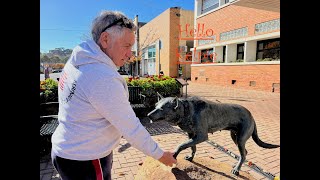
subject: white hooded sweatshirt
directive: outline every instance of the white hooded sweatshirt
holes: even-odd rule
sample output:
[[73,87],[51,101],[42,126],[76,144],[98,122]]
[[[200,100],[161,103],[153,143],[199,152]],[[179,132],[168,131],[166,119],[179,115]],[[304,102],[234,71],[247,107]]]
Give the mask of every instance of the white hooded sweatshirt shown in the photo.
[[118,146],[122,135],[131,145],[151,157],[158,159],[163,155],[163,150],[159,148],[157,144],[140,122],[130,105],[127,85],[125,80],[117,71],[117,67],[109,57],[103,53],[97,44],[93,40],[88,40],[75,47],[60,76],[58,89],[59,99],[59,111],[58,116],[59,124],[52,136],[52,149],[53,153],[60,157],[75,160],[91,160],[101,158],[110,154],[112,150]]

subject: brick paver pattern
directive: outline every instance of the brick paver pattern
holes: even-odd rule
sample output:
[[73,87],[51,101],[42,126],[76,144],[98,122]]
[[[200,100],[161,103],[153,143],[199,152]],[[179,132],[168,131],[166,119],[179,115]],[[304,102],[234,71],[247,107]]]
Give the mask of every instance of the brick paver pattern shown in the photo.
[[[280,144],[280,93],[276,93],[250,90],[238,89],[231,87],[226,87],[201,84],[193,82],[188,82],[187,92],[188,96],[198,96],[213,101],[217,100],[224,103],[236,103],[244,106],[250,110],[256,122],[259,137],[262,141],[273,144]],[[112,173],[112,179],[117,180],[133,180],[138,171],[139,167],[146,157],[142,152],[132,147],[125,139],[121,139],[120,145],[114,151],[114,159]],[[280,176],[280,148],[272,149],[265,149],[260,147],[250,138],[245,145],[248,152],[247,160],[254,163],[264,170],[276,176]],[[159,143],[160,147],[166,150],[172,151],[181,143],[187,140],[187,135],[184,134],[178,126],[171,126],[164,122],[149,124],[144,124],[146,128],[150,133],[155,141]],[[197,149],[196,156],[201,157],[211,157],[218,161],[230,164],[230,166],[234,165],[237,161],[231,157],[215,148],[206,142],[197,145]],[[233,142],[228,131],[219,131],[209,135],[209,139],[228,149],[235,154],[240,155],[237,147]],[[40,159],[40,180],[52,180],[59,179],[59,175],[54,169],[49,158]],[[266,180],[266,178],[243,164],[240,172],[245,171],[249,173],[257,179],[261,179]],[[178,155],[183,157],[192,152],[189,147]],[[184,87],[184,92],[187,90]]]

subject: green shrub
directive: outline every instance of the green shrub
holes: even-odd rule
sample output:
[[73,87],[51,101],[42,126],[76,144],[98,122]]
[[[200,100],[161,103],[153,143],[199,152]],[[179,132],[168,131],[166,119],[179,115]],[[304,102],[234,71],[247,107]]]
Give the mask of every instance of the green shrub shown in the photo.
[[47,79],[43,81],[40,81],[40,90],[42,90],[44,91],[40,93],[40,103],[53,102],[57,102],[58,100],[58,82],[50,78]]
[[255,61],[273,61],[275,59],[269,58],[266,58],[262,59],[258,59]]
[[45,80],[45,85],[46,89],[51,89],[49,90],[56,89],[58,86],[58,82],[50,78],[49,78]]
[[[154,76],[150,76],[146,78],[136,79],[130,78],[126,78],[127,85],[130,86],[138,86],[142,88],[142,94],[148,97],[152,97],[157,96],[157,92],[161,94],[161,95],[165,97],[172,96],[179,96],[180,94],[180,86],[175,79],[176,78],[171,78],[170,76],[158,75],[160,76],[155,75]],[[57,102],[58,100],[58,82],[50,78],[49,78],[44,81],[40,81],[40,88],[42,91],[40,94],[40,103],[51,102]]]
[[234,62],[244,62],[244,60],[242,59],[238,59]]
[[274,59],[270,58],[265,58],[264,61],[272,61]]
[[165,97],[172,96],[178,96],[180,93],[180,86],[175,79],[176,78],[172,78],[169,76],[159,75],[155,75],[153,76],[148,76],[150,77],[140,79],[126,78],[127,84],[129,86],[138,86],[142,88],[142,94],[148,97],[156,96],[157,94],[156,95],[157,92],[161,94],[161,95]]

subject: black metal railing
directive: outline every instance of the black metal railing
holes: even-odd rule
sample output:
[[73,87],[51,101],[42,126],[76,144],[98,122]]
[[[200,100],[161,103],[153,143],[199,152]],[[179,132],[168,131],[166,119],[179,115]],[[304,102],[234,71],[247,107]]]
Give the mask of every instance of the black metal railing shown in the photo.
[[129,86],[128,88],[129,94],[129,98],[130,104],[143,104],[145,99],[145,96],[141,94],[142,92],[142,88],[138,86]]

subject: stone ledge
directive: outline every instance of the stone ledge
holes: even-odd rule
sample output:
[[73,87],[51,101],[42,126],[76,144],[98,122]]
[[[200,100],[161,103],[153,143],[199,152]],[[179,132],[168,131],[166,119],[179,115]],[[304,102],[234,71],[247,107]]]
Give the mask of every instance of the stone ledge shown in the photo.
[[255,180],[255,178],[247,172],[241,171],[240,172],[239,176],[234,176],[231,172],[232,167],[230,165],[218,161],[208,157],[195,157],[192,163],[188,161],[183,159],[182,154],[177,160],[178,162],[176,166],[172,168],[164,165],[150,157],[147,157],[143,164],[139,169],[137,175],[135,176],[135,180],[191,180],[189,179],[198,180],[208,180],[215,179],[224,180],[235,179],[240,180],[244,179],[249,180]]

